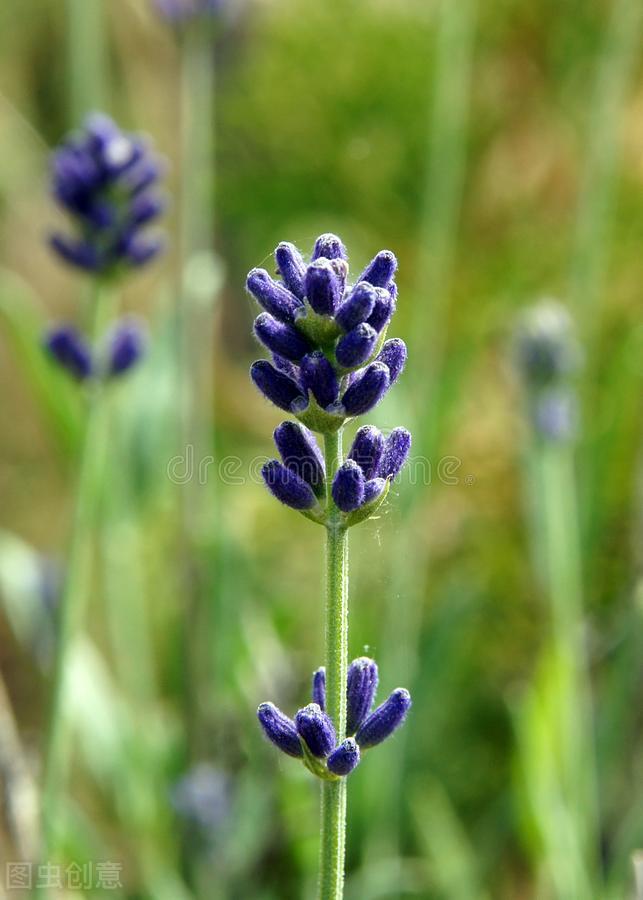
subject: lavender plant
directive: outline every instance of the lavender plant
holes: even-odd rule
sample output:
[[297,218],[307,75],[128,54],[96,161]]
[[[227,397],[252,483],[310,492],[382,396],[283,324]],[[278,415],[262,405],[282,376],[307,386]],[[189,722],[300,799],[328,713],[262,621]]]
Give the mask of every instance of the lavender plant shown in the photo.
[[134,319],[115,319],[116,289],[122,278],[156,258],[163,248],[159,237],[149,235],[146,226],[161,214],[165,202],[158,189],[162,165],[144,138],[124,132],[105,115],[90,114],[79,131],[68,138],[53,154],[51,176],[52,195],[69,217],[70,232],[55,231],[49,240],[54,253],[69,266],[91,278],[91,299],[85,310],[88,321],[87,334],[68,324],[55,327],[45,336],[44,344],[53,361],[83,386],[86,414],[84,439],[80,454],[76,500],[65,578],[58,614],[57,640],[44,760],[42,809],[44,858],[54,858],[56,846],[55,819],[65,778],[68,754],[64,711],[70,655],[82,624],[84,600],[87,593],[94,500],[100,483],[102,451],[105,445],[107,425],[105,391],[110,382],[131,370],[142,357],[146,340],[144,328]]
[[[387,330],[397,304],[396,257],[389,251],[380,251],[351,286],[348,282],[349,270],[346,250],[339,237],[325,233],[316,240],[309,264],[292,243],[281,243],[274,252],[279,278],[274,280],[265,269],[253,269],[248,275],[247,288],[265,310],[255,319],[255,335],[273,357],[255,362],[249,374],[257,387],[272,404],[296,417],[279,425],[273,435],[281,459],[269,460],[262,472],[267,488],[280,501],[326,529],[326,608],[325,665],[313,675],[312,703],[300,709],[292,720],[271,703],[260,704],[258,718],[265,734],[283,752],[299,760],[321,780],[321,844],[319,896],[324,900],[343,896],[346,817],[346,776],[359,764],[362,752],[382,742],[401,725],[412,702],[408,691],[398,687],[381,706],[371,712],[379,675],[374,660],[358,658],[348,666],[348,529],[375,515],[386,499],[391,482],[407,460],[412,438],[404,428],[397,427],[386,437],[373,426],[360,427],[347,454],[343,455],[342,438],[345,423],[374,409],[403,371],[407,353],[403,341],[387,338]],[[323,453],[312,433],[323,436]]]
[[[594,767],[594,741],[589,667],[583,636],[584,623],[582,572],[574,458],[574,441],[578,424],[577,397],[574,380],[581,362],[581,352],[570,315],[561,304],[548,299],[527,310],[517,331],[514,353],[523,385],[532,438],[529,457],[529,482],[531,497],[533,554],[550,611],[550,639],[543,653],[533,696],[522,721],[524,781],[546,859],[555,861],[546,873],[555,897],[590,898],[598,878],[596,773]],[[537,759],[531,750],[533,746],[543,747]]]

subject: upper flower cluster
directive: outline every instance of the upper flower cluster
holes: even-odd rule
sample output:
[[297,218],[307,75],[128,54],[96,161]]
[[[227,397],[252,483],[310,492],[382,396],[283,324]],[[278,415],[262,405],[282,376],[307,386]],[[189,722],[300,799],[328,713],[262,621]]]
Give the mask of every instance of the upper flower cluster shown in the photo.
[[318,777],[329,780],[348,775],[359,764],[361,752],[379,744],[388,737],[402,724],[411,705],[410,693],[402,688],[395,689],[383,703],[371,712],[378,685],[378,667],[373,659],[361,657],[354,660],[348,668],[346,701],[347,705],[346,738],[337,745],[335,726],[325,711],[326,700],[325,671],[323,667],[314,672],[312,686],[312,702],[298,711],[294,719],[290,719],[273,704],[268,702],[260,705],[257,714],[265,735],[284,753],[299,759]]
[[532,423],[537,434],[546,440],[555,441],[565,441],[573,436],[577,419],[576,394],[571,381],[581,364],[581,351],[574,330],[573,323],[566,309],[560,304],[551,300],[545,300],[527,310],[517,330],[516,343],[517,365],[526,389]]
[[53,154],[51,172],[52,190],[56,200],[70,216],[75,232],[73,236],[57,232],[51,236],[51,246],[60,257],[75,267],[103,275],[113,274],[119,270],[142,266],[158,255],[163,245],[161,239],[144,234],[142,229],[162,213],[165,203],[157,188],[162,168],[159,160],[142,137],[122,132],[110,118],[102,114],[92,114],[86,120],[80,132],[67,139]]
[[[272,460],[262,470],[267,486],[278,499],[319,522],[325,521],[324,499],[326,474],[321,452],[310,430],[326,434],[339,430],[350,418],[369,412],[380,401],[404,369],[407,352],[403,340],[386,338],[387,328],[396,307],[397,289],[394,278],[398,264],[393,253],[385,250],[377,254],[352,286],[348,284],[348,265],[345,247],[337,236],[324,233],[315,243],[310,263],[306,263],[294,245],[282,242],[274,253],[281,280],[273,279],[265,269],[253,269],[248,275],[247,288],[265,310],[255,319],[255,336],[272,354],[272,361],[260,360],[251,365],[251,376],[258,389],[278,407],[293,414],[300,423],[283,422],[273,435],[283,462]],[[353,525],[372,514],[384,499],[390,479],[398,473],[407,458],[412,438],[404,428],[395,428],[385,440],[379,430],[368,426],[359,430],[349,454],[333,478],[332,497],[346,525]]]

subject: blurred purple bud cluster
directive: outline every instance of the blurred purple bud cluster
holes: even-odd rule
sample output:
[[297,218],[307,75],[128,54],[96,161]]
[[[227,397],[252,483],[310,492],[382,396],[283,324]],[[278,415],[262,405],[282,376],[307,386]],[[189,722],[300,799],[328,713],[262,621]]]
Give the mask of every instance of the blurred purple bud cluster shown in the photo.
[[527,310],[517,330],[515,341],[515,352],[516,364],[526,391],[532,426],[538,436],[547,441],[564,442],[572,439],[576,431],[578,415],[576,393],[572,381],[582,362],[582,354],[571,317],[563,306],[555,301],[545,300]]
[[51,187],[54,198],[70,219],[73,233],[54,232],[50,239],[51,247],[61,259],[73,267],[102,276],[108,276],[145,265],[157,256],[164,247],[160,236],[148,234],[147,226],[163,212],[166,201],[157,188],[164,167],[143,137],[124,132],[106,115],[95,113],[88,116],[79,132],[71,135],[54,151],[51,164]]
[[153,0],[153,4],[157,12],[170,23],[176,25],[182,24],[201,16],[215,16],[221,13],[225,5],[225,0]]
[[45,347],[52,359],[71,376],[79,382],[95,377],[106,379],[111,379],[123,375],[134,367],[144,354],[147,342],[147,333],[143,323],[134,318],[124,318],[117,322],[97,347],[92,347],[84,335],[73,326],[65,325],[54,328],[45,337]]

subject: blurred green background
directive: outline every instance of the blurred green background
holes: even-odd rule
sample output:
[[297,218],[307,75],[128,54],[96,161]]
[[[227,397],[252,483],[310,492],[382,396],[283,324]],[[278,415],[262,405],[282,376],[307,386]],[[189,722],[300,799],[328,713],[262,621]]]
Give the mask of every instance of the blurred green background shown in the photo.
[[[215,71],[214,115],[181,87],[181,41],[145,1],[4,0],[0,8],[0,493],[0,719],[5,807],[0,833],[3,862],[29,853],[52,649],[56,588],[63,575],[82,412],[76,390],[43,360],[39,332],[49,322],[83,317],[84,282],[53,259],[43,238],[59,218],[47,191],[48,152],[72,126],[88,92],[125,128],[147,132],[168,160],[168,194],[176,197],[189,174],[191,199],[214,210],[216,267],[196,292],[215,314],[214,339],[199,350],[215,389],[194,390],[190,408],[217,460],[205,478],[170,479],[168,463],[187,452],[176,435],[185,400],[173,350],[177,273],[187,260],[177,237],[181,204],[175,200],[166,221],[169,256],[126,284],[122,303],[150,320],[152,348],[145,366],[113,392],[105,481],[92,534],[92,586],[68,711],[75,738],[72,777],[59,825],[67,861],[119,860],[125,897],[300,898],[313,894],[317,856],[318,788],[304,768],[276,754],[260,737],[253,711],[266,698],[292,713],[308,698],[309,678],[323,656],[321,531],[275,502],[259,483],[257,462],[272,454],[271,431],[282,417],[253,391],[246,370],[258,353],[250,333],[254,307],[244,290],[245,275],[286,239],[308,251],[318,233],[334,230],[345,239],[355,273],[383,246],[398,255],[400,300],[392,334],[407,339],[411,355],[404,378],[369,421],[411,427],[425,477],[401,479],[383,517],[351,532],[350,653],[378,658],[382,696],[400,683],[411,690],[415,705],[403,733],[366,759],[349,781],[348,899],[418,897],[452,900],[561,897],[548,830],[562,813],[549,774],[547,703],[537,703],[551,626],[530,513],[530,438],[508,348],[518,313],[545,294],[567,302],[586,348],[580,388],[583,421],[576,454],[584,608],[583,630],[593,694],[599,815],[591,891],[564,898],[633,896],[632,851],[643,846],[643,554],[642,382],[643,378],[643,11],[639,0],[573,2],[364,0],[310,4],[300,0],[268,0],[225,8],[208,38],[205,58]],[[215,139],[216,167],[182,172],[186,103],[196,131]]]

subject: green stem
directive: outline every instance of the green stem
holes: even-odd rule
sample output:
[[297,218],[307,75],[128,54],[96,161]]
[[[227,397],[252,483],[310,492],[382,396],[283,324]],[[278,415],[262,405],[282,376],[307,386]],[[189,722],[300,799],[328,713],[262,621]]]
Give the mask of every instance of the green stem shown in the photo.
[[[54,859],[57,847],[56,822],[60,820],[60,799],[65,785],[69,754],[68,725],[65,708],[69,687],[68,680],[75,641],[82,629],[82,622],[89,585],[91,549],[91,537],[97,493],[101,473],[106,431],[105,409],[101,379],[95,379],[88,384],[88,405],[84,439],[80,455],[75,508],[69,543],[65,582],[60,600],[56,647],[49,708],[49,717],[44,750],[42,800],[42,848],[44,861]],[[94,338],[102,333],[107,306],[101,283],[94,285],[92,334]]]
[[105,94],[107,59],[105,34],[106,34],[103,0],[67,0],[67,59],[69,118],[71,127],[77,126],[85,115],[94,110],[103,109],[106,99]]
[[592,897],[591,885],[596,877],[596,863],[598,823],[592,706],[588,663],[583,643],[583,598],[573,451],[570,447],[541,444],[537,452],[538,477],[537,482],[538,525],[541,562],[551,609],[552,639],[556,677],[555,721],[550,722],[560,754],[559,783],[560,796],[573,827],[565,870],[574,881],[561,890],[561,896]]
[[[338,743],[344,738],[346,722],[346,688],[348,645],[348,549],[347,530],[339,522],[338,511],[332,498],[331,487],[334,476],[342,460],[342,435],[339,431],[325,436],[325,457],[327,477],[327,498],[329,514],[326,545],[326,628],[325,641],[326,693],[326,710],[336,727]],[[321,840],[319,894],[320,900],[339,900],[343,895],[346,818],[346,778],[333,782],[323,782],[321,789]]]

